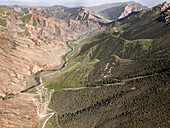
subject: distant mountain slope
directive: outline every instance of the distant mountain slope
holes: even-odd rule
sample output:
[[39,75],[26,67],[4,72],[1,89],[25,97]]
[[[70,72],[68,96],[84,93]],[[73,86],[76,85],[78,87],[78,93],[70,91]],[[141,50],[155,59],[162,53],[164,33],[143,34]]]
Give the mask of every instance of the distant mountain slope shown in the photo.
[[129,25],[126,29],[125,27],[125,31],[122,36],[123,37],[127,39],[137,39],[142,37],[143,38],[158,38],[167,34],[170,33],[170,27],[169,29],[170,19],[170,3],[164,2],[166,3],[160,4],[158,5],[149,10],[144,10],[140,12],[131,14],[128,16],[124,18],[119,20],[120,22],[124,24],[128,23]]
[[143,8],[137,4],[136,3],[134,4],[122,4],[121,6],[115,7],[114,7],[101,11],[100,14],[101,15],[106,18],[111,20],[115,20],[120,19],[125,17],[129,14],[133,12],[137,12],[143,10]]
[[[97,6],[89,7],[88,8],[92,10],[92,11],[97,13],[107,9],[120,6],[124,4],[136,4],[136,2],[134,1],[128,1],[130,2],[126,1],[128,2],[122,2],[114,3],[110,3]],[[140,7],[145,9],[146,8],[147,9],[149,7],[145,6],[144,6],[139,3],[138,4]]]
[[44,10],[44,13],[48,14],[47,15],[55,17],[59,19],[67,19],[82,20],[89,20],[98,21],[102,19],[102,17],[100,17],[93,13],[88,8],[84,7],[78,7],[76,8],[64,8],[61,10],[55,10],[55,8],[49,8],[46,10]]
[[110,20],[115,20],[123,18],[129,14],[133,12],[140,11],[143,9],[148,9],[148,7],[144,6],[139,3],[137,3],[133,1],[128,1],[130,2],[125,2],[115,3],[100,5],[101,6],[89,7],[89,9],[90,9],[94,12],[101,15],[102,16]]
[[96,23],[101,22],[107,22],[107,20],[106,20],[102,17],[92,12],[92,11],[85,7],[67,8],[69,7],[59,6],[58,5],[54,6],[45,8],[41,7],[37,8],[31,7],[26,8],[18,7],[15,8],[16,11],[27,11],[29,13],[38,13],[42,15],[45,15],[49,17],[54,17],[58,19],[64,20],[68,20],[72,19],[70,20],[88,21]]

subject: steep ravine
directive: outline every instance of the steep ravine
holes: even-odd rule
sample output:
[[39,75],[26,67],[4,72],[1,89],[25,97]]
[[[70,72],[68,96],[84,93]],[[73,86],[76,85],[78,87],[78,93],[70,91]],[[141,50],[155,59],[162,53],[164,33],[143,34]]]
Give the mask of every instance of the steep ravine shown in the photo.
[[[37,113],[40,119],[40,120],[45,118],[45,121],[43,122],[41,127],[44,128],[47,122],[54,114],[58,115],[57,112],[53,112],[53,110],[49,109],[48,106],[50,102],[52,93],[55,91],[54,89],[52,90],[48,93],[48,89],[43,86],[42,77],[43,77],[42,75],[39,79],[39,74],[43,72],[52,71],[59,71],[66,67],[67,65],[67,57],[72,51],[73,53],[73,48],[70,46],[68,42],[66,42],[67,48],[68,46],[71,50],[65,54],[64,62],[61,68],[57,69],[47,70],[43,70],[36,73],[35,79],[37,83],[37,84],[27,89],[22,91],[21,93],[27,92],[28,91],[35,87],[36,87],[37,93],[38,93],[40,97],[39,96],[39,100],[36,98],[32,99],[36,105],[37,107]],[[57,127],[60,128],[61,128],[58,122],[58,119],[57,121]],[[40,127],[39,125],[38,127]]]
[[20,93],[16,94],[11,93],[11,94],[5,97],[2,97],[3,100],[7,100],[13,98],[18,95],[18,94],[27,92],[36,87],[40,85],[41,83],[39,76],[40,73],[50,71],[59,71],[63,69],[67,64],[67,57],[73,50],[73,48],[67,43],[66,42],[67,45],[71,50],[65,54],[65,56],[63,64],[61,67],[62,68],[57,69],[45,70],[38,71],[35,75],[35,80],[37,84],[30,87],[21,91]]
[[[68,42],[66,42],[67,47],[70,49],[65,55],[64,61],[62,66],[59,69],[45,70],[38,71],[35,75],[35,80],[37,84],[21,91],[20,93],[15,94],[11,94],[5,97],[2,97],[3,100],[8,100],[17,96],[21,94],[22,93],[26,93],[35,88],[36,88],[37,92],[38,96],[39,94],[39,99],[35,98],[32,99],[35,104],[37,107],[37,113],[40,119],[41,120],[45,118],[45,120],[42,126],[42,128],[44,128],[47,121],[55,114],[57,114],[56,112],[54,113],[50,108],[49,110],[48,106],[50,102],[51,96],[54,91],[55,90],[50,90],[52,91],[48,92],[48,89],[43,86],[42,78],[43,77],[39,78],[40,73],[44,72],[53,71],[59,71],[66,67],[67,65],[67,57],[72,51],[73,53],[73,48],[70,46]],[[58,126],[60,128],[59,123]]]

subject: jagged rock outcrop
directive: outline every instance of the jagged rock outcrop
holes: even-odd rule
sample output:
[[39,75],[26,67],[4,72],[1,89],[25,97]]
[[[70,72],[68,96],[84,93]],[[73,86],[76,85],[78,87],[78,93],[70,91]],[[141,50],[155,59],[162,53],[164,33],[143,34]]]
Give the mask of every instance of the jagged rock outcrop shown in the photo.
[[152,20],[157,20],[155,21],[165,22],[169,23],[170,19],[170,2],[165,2],[161,4],[159,4],[156,6],[150,9],[143,10],[139,12],[129,14],[129,15],[123,18],[118,20],[118,21],[122,21],[129,22],[136,19],[137,20],[139,20],[138,22],[140,22],[140,19],[143,15],[146,15],[148,17],[148,21],[149,19],[151,20],[150,18],[153,17]]
[[[113,4],[109,4],[108,8],[107,8],[103,5],[106,9],[102,10],[98,9],[101,11],[97,12],[97,13],[106,18],[110,20],[115,20],[120,19],[125,17],[131,13],[140,11],[144,9],[148,9],[147,7],[133,1],[130,2],[118,3],[114,5],[115,4],[111,5]],[[114,7],[111,7],[112,6]]]
[[160,8],[161,11],[165,11],[166,9],[170,7],[170,2],[165,2],[162,4],[160,4],[156,7]]
[[144,9],[137,4],[123,4],[123,5],[116,7],[110,8],[103,11],[101,11],[101,15],[111,20],[115,20],[123,18],[130,14],[130,13],[135,12],[142,11],[140,10]]
[[136,4],[129,4],[125,6],[124,9],[124,10],[118,18],[119,19],[126,17],[128,15],[133,12],[137,12],[142,10],[143,9]]
[[161,11],[161,15],[158,19],[159,21],[170,22],[170,2],[165,2],[162,4],[160,4],[154,8],[158,8],[159,11],[157,12],[160,13]]
[[96,13],[100,13],[100,12],[110,8],[116,7],[120,6],[124,4],[138,4],[138,6],[144,9],[148,9],[148,7],[147,6],[143,6],[143,5],[134,1],[125,1],[127,2],[123,2],[111,3],[101,4],[103,5],[89,7],[89,9]]

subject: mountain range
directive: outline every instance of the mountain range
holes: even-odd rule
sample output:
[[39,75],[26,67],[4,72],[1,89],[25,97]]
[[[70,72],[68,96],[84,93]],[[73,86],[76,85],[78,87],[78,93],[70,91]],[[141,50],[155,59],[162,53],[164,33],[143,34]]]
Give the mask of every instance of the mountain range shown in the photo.
[[[149,9],[149,8],[138,3],[132,1],[120,3],[108,4],[92,7],[67,7],[58,5],[49,7],[35,7],[7,6],[0,6],[0,118],[0,127],[6,128],[11,127],[38,127],[55,128],[59,127],[66,128],[109,128],[113,127],[118,128],[145,127],[149,127],[153,128],[158,127],[168,128],[168,116],[169,76],[169,63],[170,17],[170,3],[166,2]],[[34,102],[36,97],[39,102]],[[55,89],[53,93],[49,91]]]
[[130,2],[124,2],[114,3],[106,4],[98,6],[90,7],[91,10],[96,13],[99,14],[105,18],[112,20],[115,20],[120,19],[124,17],[133,12],[135,12],[140,11],[144,9],[148,9],[148,7],[144,6],[139,3],[137,3],[133,1],[128,1]]

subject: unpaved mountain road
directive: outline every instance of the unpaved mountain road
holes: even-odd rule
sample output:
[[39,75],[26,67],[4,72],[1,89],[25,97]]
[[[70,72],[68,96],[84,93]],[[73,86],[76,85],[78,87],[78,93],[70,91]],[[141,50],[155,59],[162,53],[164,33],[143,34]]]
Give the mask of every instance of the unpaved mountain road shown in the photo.
[[[66,67],[68,63],[68,59],[67,56],[71,53],[73,52],[73,48],[67,43],[69,42],[66,42],[67,45],[71,50],[65,54],[64,62],[63,66],[59,69],[49,70],[43,70],[36,73],[36,75],[35,79],[37,83],[37,84],[27,89],[22,91],[21,93],[27,92],[28,91],[35,87],[36,87],[37,92],[40,97],[39,98],[41,99],[34,98],[32,99],[35,104],[36,104],[37,108],[37,113],[40,119],[40,120],[45,118],[45,120],[42,126],[42,128],[45,128],[45,126],[48,120],[55,114],[58,116],[57,112],[53,112],[52,110],[48,108],[48,106],[50,102],[52,94],[55,90],[51,90],[48,94],[48,89],[43,86],[44,83],[42,82],[42,78],[43,77],[39,78],[39,74],[43,72],[52,71],[60,71]],[[60,128],[61,128],[58,121],[58,119],[57,117],[56,123],[57,121],[57,127]]]
[[[57,115],[57,112],[53,112],[52,110],[48,108],[48,106],[50,102],[52,93],[55,91],[53,90],[51,90],[49,94],[49,95],[48,97],[48,92],[47,88],[44,88],[42,81],[42,76],[40,79],[40,84],[37,88],[36,86],[37,92],[38,93],[40,97],[39,101],[37,98],[34,98],[32,99],[35,104],[36,104],[37,108],[37,113],[40,118],[41,119],[42,119],[46,118],[42,126],[42,128],[44,128],[48,120],[55,114]],[[57,123],[58,128],[62,128],[59,126],[58,120]]]

